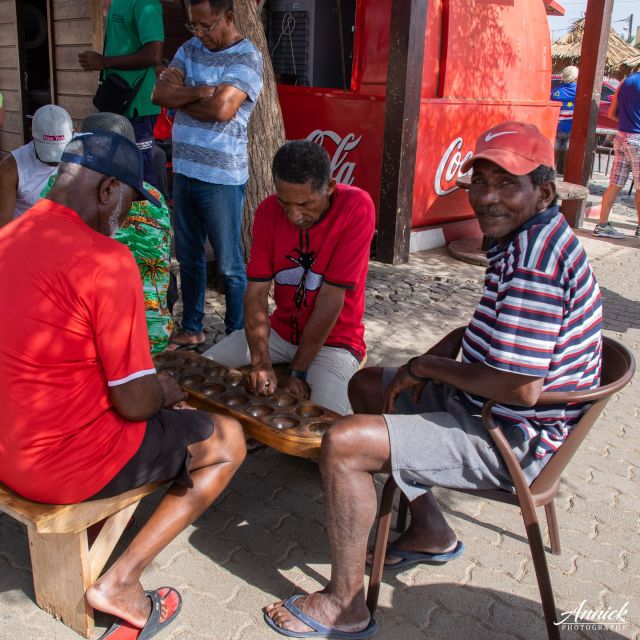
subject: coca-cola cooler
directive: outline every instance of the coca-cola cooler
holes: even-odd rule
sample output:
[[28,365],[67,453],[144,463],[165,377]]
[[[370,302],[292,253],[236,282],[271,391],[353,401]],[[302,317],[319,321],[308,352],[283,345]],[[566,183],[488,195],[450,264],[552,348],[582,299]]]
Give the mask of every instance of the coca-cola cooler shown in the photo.
[[[462,161],[471,153],[478,134],[498,122],[514,119],[535,123],[552,140],[555,134],[559,104],[549,102],[551,70],[550,39],[544,0],[513,0],[497,3],[492,0],[428,0],[412,226],[412,250],[441,245],[463,236],[478,232],[466,195],[454,186]],[[267,5],[270,50],[279,80],[278,89],[288,139],[307,138],[320,142],[330,154],[333,174],[338,180],[367,190],[379,205],[388,56],[392,0],[340,0],[308,0],[296,2],[272,0]],[[286,22],[287,12],[307,21],[302,34],[299,23]]]

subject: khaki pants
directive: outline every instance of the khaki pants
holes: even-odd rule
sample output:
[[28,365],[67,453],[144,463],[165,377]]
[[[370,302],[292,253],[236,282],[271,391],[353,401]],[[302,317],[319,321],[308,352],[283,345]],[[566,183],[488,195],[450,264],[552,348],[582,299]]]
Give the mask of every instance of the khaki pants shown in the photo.
[[[344,415],[352,412],[348,398],[348,383],[359,367],[358,360],[346,349],[322,346],[307,370],[307,382],[311,390],[311,401],[326,408]],[[244,330],[234,332],[208,350],[203,355],[216,361],[225,366],[233,368],[245,366],[251,363],[250,353]],[[271,329],[269,341],[269,351],[272,364],[288,363],[292,361],[299,347],[286,341]]]

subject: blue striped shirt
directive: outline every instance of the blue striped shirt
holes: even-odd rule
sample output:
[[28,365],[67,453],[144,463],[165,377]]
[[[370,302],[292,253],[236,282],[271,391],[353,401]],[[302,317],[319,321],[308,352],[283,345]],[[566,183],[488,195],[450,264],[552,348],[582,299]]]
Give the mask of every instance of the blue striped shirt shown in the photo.
[[[481,362],[498,370],[543,378],[543,391],[568,391],[589,389],[599,385],[601,365],[601,339],[602,309],[599,289],[583,248],[564,218],[554,206],[528,220],[508,243],[490,248],[483,295],[463,338],[462,362]],[[507,405],[494,405],[493,416],[508,437],[518,429],[535,449],[535,457],[542,458],[558,449],[584,410],[584,405],[547,405],[530,408]],[[465,393],[472,404],[480,409],[485,399]]]
[[248,180],[247,129],[248,121],[262,87],[263,79],[263,56],[249,40],[243,39],[228,48],[218,51],[210,51],[194,36],[182,45],[170,65],[185,73],[185,86],[217,85],[224,84],[233,86],[247,94],[248,98],[243,102],[235,116],[227,122],[204,122],[194,119],[182,110],[178,108],[173,127],[173,167],[175,172],[210,183],[230,185],[242,185]]

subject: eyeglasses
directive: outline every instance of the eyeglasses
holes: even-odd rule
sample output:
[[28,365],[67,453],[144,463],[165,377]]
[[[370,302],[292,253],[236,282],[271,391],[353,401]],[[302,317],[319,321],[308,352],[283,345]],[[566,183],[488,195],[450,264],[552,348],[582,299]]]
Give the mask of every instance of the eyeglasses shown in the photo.
[[202,27],[198,25],[185,24],[186,29],[191,33],[195,35],[195,34],[199,33],[203,36],[209,35],[222,20],[218,20],[212,25],[208,27]]

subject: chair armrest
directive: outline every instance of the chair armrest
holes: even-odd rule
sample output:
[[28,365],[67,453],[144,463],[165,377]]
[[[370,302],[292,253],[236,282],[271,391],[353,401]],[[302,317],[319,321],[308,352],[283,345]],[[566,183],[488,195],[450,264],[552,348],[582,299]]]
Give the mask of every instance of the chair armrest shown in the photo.
[[527,481],[522,470],[521,466],[504,434],[493,418],[491,411],[496,401],[490,400],[484,404],[482,411],[482,416],[483,422],[489,434],[496,446],[506,466],[514,485],[519,503],[523,513],[523,517],[527,526],[536,522],[535,507]]

